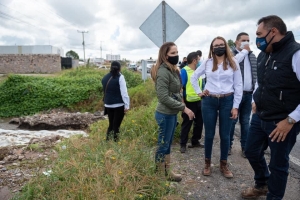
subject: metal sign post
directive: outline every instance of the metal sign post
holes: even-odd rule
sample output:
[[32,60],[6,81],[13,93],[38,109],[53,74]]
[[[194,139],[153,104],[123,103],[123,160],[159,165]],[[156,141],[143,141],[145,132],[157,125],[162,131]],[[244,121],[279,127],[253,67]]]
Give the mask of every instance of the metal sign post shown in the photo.
[[145,81],[148,77],[147,70],[147,61],[146,60],[142,60],[141,62],[142,68],[142,78],[144,81],[145,83]]
[[158,6],[144,22],[140,27],[140,29],[156,46],[160,48],[161,45],[165,42],[175,42],[182,33],[188,28],[189,24],[175,11],[164,1],[162,1]]

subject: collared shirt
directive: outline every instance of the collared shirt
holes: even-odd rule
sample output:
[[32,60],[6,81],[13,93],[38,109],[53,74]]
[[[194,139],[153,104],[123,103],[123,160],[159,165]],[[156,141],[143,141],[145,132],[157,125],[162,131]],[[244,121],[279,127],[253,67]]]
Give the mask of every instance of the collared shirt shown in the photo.
[[235,58],[234,61],[237,68],[235,71],[228,65],[226,70],[223,69],[223,63],[219,64],[217,70],[213,72],[212,70],[213,66],[213,59],[208,59],[202,63],[200,67],[197,68],[191,77],[191,82],[197,94],[202,92],[200,88],[198,82],[198,78],[205,73],[207,78],[204,90],[208,90],[210,94],[226,94],[234,92],[234,97],[233,108],[238,108],[242,98],[243,92],[243,86],[241,72],[239,64]]
[[248,54],[249,54],[249,51],[245,49],[244,49],[241,51],[240,52],[237,48],[236,50],[238,53],[235,57],[239,63],[243,61],[244,59],[244,81],[243,83],[244,89],[242,90],[247,91],[252,91],[252,76],[251,67]]
[[[292,67],[294,72],[295,72],[298,79],[300,82],[300,50],[299,50],[293,55],[292,60]],[[299,104],[294,111],[289,114],[289,116],[297,122],[300,121],[300,104]],[[256,80],[255,86],[254,93],[258,87],[258,84]],[[252,100],[252,104],[254,102],[253,98]]]
[[121,96],[122,96],[122,99],[124,103],[113,104],[107,105],[109,104],[105,104],[105,107],[112,108],[120,107],[124,105],[125,109],[129,110],[130,101],[129,96],[127,90],[126,82],[124,77],[121,73],[119,80]]

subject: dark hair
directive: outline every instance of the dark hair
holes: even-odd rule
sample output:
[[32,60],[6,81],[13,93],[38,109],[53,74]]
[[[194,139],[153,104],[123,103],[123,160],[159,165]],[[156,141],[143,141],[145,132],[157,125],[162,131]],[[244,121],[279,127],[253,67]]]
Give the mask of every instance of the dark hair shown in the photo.
[[110,73],[111,73],[113,77],[118,76],[120,71],[121,67],[120,63],[117,61],[113,61],[111,64]]
[[270,15],[268,16],[262,17],[262,18],[258,20],[257,25],[261,24],[263,21],[264,25],[264,29],[265,28],[269,30],[274,27],[281,33],[279,34],[285,35],[287,31],[287,29],[286,25],[283,20],[279,17],[275,15]]
[[242,35],[243,36],[244,35],[249,36],[247,33],[243,32],[242,32],[238,34],[236,38],[236,41],[240,39]]
[[201,58],[202,56],[202,51],[201,50],[197,50],[196,52],[198,56],[199,55]]
[[192,60],[197,60],[198,56],[198,53],[196,52],[192,52],[188,54],[187,59],[187,63],[190,64],[194,61]]

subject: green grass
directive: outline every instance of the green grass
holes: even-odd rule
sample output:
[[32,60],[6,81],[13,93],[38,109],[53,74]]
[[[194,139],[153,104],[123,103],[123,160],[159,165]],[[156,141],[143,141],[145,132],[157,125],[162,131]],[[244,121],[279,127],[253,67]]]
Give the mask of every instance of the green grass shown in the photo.
[[[126,115],[122,124],[119,142],[105,141],[108,122],[106,119],[93,124],[90,128],[90,134],[88,138],[74,137],[65,141],[56,148],[59,153],[59,158],[55,160],[52,168],[53,174],[49,177],[42,175],[32,179],[14,199],[96,199],[112,199],[116,200],[131,199],[161,199],[177,193],[170,187],[170,183],[166,181],[161,177],[157,176],[155,172],[154,155],[157,139],[157,125],[154,119],[154,113],[157,102],[155,99],[147,106],[140,106],[129,111]],[[68,149],[62,150],[61,145],[66,145]]]
[[[125,71],[124,75],[130,86],[128,90],[131,101],[131,108],[125,116],[121,126],[120,138],[120,142],[106,141],[106,130],[108,126],[108,121],[104,119],[93,124],[89,127],[89,137],[85,138],[77,136],[65,140],[54,148],[58,153],[58,158],[52,158],[47,162],[51,164],[51,168],[53,172],[49,177],[41,174],[31,179],[13,199],[17,200],[27,200],[52,199],[58,200],[73,199],[77,200],[86,199],[91,200],[106,199],[119,200],[174,199],[178,196],[176,191],[170,186],[170,182],[166,181],[164,177],[159,177],[155,172],[154,156],[157,140],[157,132],[158,128],[154,116],[155,110],[157,103],[153,82],[149,80],[144,83],[134,80],[139,74]],[[73,109],[80,109],[85,110],[92,109],[92,106],[100,105],[99,101],[93,99],[89,100],[85,100],[73,105]],[[89,76],[85,69],[82,73],[78,71],[63,72],[60,77],[65,78],[78,77],[76,75]],[[176,130],[176,138],[179,134],[179,127]],[[37,146],[29,146],[34,150]],[[67,148],[65,149],[61,148],[64,144]],[[50,170],[44,165],[45,170]],[[135,86],[134,82],[139,82]]]
[[[1,104],[0,111],[0,117],[6,117],[31,115],[41,111],[46,111],[55,108],[67,108],[73,111],[74,110],[85,112],[86,111],[91,111],[91,112],[99,110],[102,107],[100,103],[103,95],[103,90],[101,82],[102,77],[109,71],[105,70],[100,70],[96,68],[86,67],[75,68],[77,69],[66,70],[52,77],[28,76],[10,74],[4,82],[0,83],[0,100]],[[123,71],[127,84],[128,88],[135,87],[143,82],[140,75],[124,69]]]

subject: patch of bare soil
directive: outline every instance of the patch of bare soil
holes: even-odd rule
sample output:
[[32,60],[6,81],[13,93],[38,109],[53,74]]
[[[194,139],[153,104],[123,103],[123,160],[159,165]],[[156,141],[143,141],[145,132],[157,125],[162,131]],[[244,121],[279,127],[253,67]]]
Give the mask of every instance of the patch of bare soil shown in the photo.
[[57,152],[52,147],[61,141],[59,136],[52,136],[54,137],[41,138],[38,142],[36,138],[31,144],[24,146],[20,147],[4,147],[0,148],[0,199],[8,199],[12,198],[13,194],[21,190],[25,183],[29,181],[33,177],[51,168],[51,164],[53,160],[57,158]]

